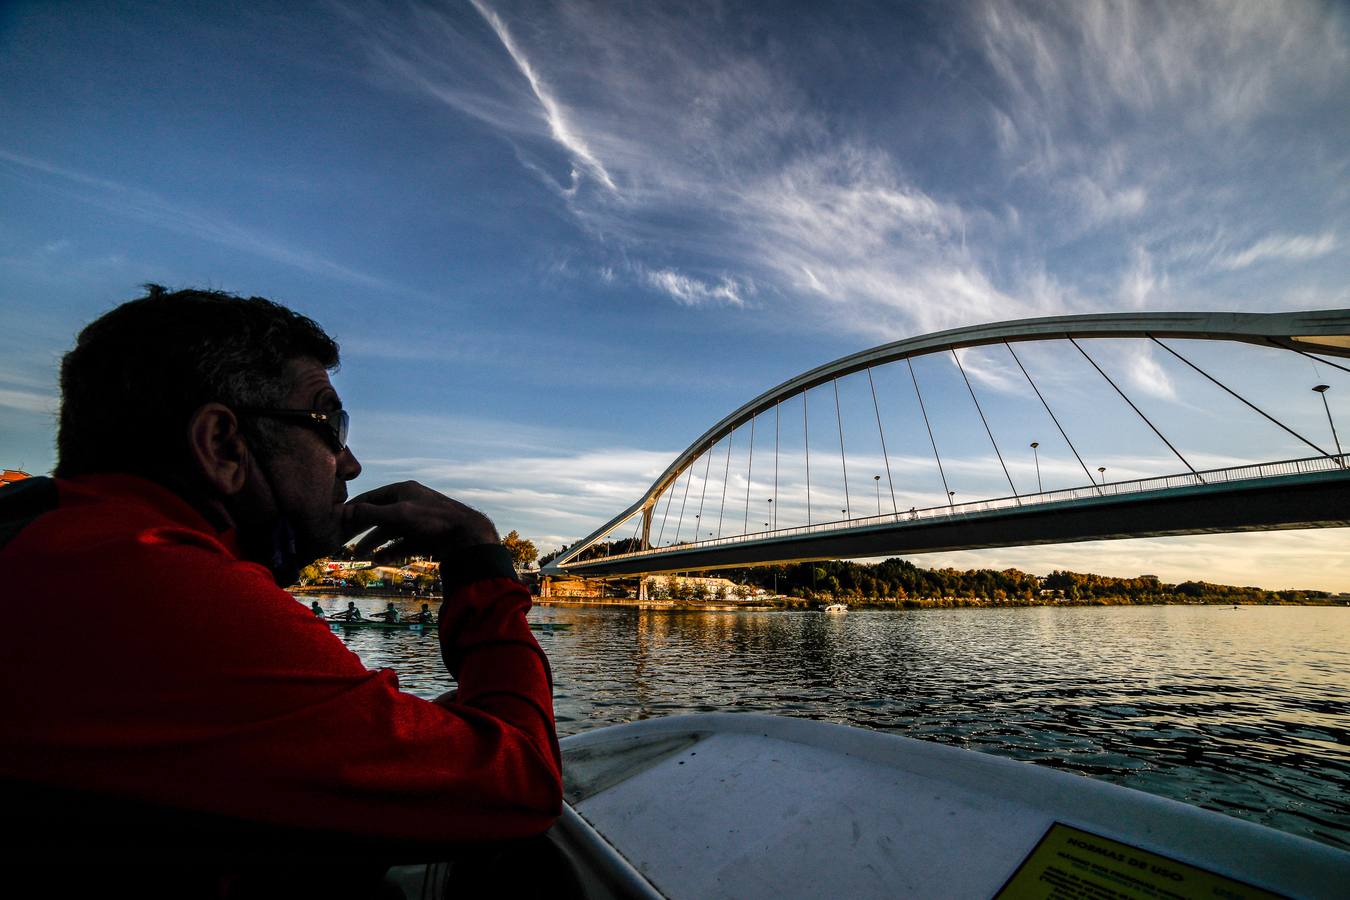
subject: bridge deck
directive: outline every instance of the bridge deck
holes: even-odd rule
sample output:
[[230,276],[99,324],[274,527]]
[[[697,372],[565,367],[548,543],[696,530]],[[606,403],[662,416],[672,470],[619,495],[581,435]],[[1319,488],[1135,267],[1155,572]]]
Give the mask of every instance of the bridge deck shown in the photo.
[[553,572],[595,576],[673,572],[772,564],[777,562],[866,557],[1123,538],[1323,527],[1350,527],[1350,455],[1346,456],[1302,459],[1125,482],[903,512],[704,541],[569,563]]

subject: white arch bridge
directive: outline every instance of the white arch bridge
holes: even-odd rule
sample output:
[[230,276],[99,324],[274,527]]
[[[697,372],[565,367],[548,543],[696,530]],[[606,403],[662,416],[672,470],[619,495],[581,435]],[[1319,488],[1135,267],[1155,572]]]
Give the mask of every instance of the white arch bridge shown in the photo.
[[1343,450],[1334,414],[1350,392],[1350,309],[1283,313],[1122,313],[1036,318],[941,331],[876,347],[812,369],[761,394],[715,424],[678,456],[634,504],[544,566],[544,575],[614,576],[691,571],[800,561],[1167,535],[1350,526],[1350,457]]

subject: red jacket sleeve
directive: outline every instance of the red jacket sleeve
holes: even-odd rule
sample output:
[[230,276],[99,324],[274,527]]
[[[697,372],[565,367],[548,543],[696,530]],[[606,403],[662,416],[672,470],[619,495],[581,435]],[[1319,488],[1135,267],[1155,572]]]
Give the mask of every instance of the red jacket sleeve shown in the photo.
[[548,660],[530,630],[525,615],[531,605],[528,592],[515,577],[509,552],[499,544],[471,548],[442,562],[442,577],[447,596],[438,622],[443,661],[460,686],[446,708],[462,717],[483,714],[504,723],[513,742],[521,742],[533,752],[530,770],[519,773],[527,795],[540,797],[550,818],[561,812],[561,757],[553,714],[551,673]]
[[400,691],[393,670],[370,671],[307,607],[277,587],[263,567],[237,559],[226,542],[195,528],[118,519],[114,541],[93,515],[40,519],[7,548],[6,556],[23,562],[11,569],[19,619],[28,611],[62,609],[70,623],[61,633],[63,659],[79,660],[79,666],[52,663],[50,642],[22,639],[32,631],[13,627],[1,642],[7,676],[1,689],[9,735],[0,754],[0,776],[271,824],[398,840],[436,842],[520,837],[546,830],[561,810],[561,778],[547,661],[525,622],[529,594],[515,579],[493,569],[504,548],[476,548],[442,568],[447,590],[440,630],[443,657],[460,684],[457,701],[440,705]]

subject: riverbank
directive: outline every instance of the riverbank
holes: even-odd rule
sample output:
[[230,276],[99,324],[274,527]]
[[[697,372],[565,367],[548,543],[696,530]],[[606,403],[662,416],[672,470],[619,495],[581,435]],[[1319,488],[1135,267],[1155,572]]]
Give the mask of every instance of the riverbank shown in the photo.
[[[890,610],[982,608],[995,609],[1049,607],[1163,606],[1258,607],[1304,606],[1319,607],[1350,607],[1350,599],[1342,597],[1298,601],[1235,601],[1218,598],[1202,600],[1172,597],[1143,600],[1124,598],[1001,600],[956,597],[880,600],[840,599],[852,610]],[[593,607],[606,606],[686,610],[695,611],[740,610],[770,611],[777,610],[811,610],[823,608],[829,599],[809,599],[782,596],[766,598],[761,597],[745,603],[659,600],[640,600],[636,598],[533,598],[534,605],[544,607]]]
[[[840,599],[852,610],[894,610],[980,608],[997,609],[1039,607],[1170,606],[1259,607],[1298,606],[1350,608],[1350,597],[1342,595],[1294,600],[1265,600],[1185,597],[1168,595],[1146,599],[1121,597],[1069,599],[1065,598],[1024,598],[992,599],[964,597],[913,598],[869,600],[845,597]],[[641,600],[634,597],[531,597],[534,606],[569,608],[614,606],[619,607],[700,611],[736,611],[815,610],[833,601],[825,597],[802,598],[780,595],[754,598],[746,601],[701,601],[658,599]],[[418,592],[390,587],[323,586],[291,586],[287,591],[296,596],[353,598],[361,596],[373,598],[439,602],[441,598],[438,592]]]
[[352,585],[345,586],[323,585],[293,585],[285,589],[291,594],[321,597],[345,597],[364,596],[412,600],[417,599],[428,600],[440,600],[440,593],[436,591],[417,591],[392,587],[369,587],[363,588]]
[[702,602],[694,603],[665,600],[640,600],[636,598],[547,598],[533,597],[532,601],[534,606],[545,607],[574,608],[607,606],[652,609],[673,609],[707,611],[772,611],[791,608],[781,604],[767,603],[760,600],[745,603],[735,602]]

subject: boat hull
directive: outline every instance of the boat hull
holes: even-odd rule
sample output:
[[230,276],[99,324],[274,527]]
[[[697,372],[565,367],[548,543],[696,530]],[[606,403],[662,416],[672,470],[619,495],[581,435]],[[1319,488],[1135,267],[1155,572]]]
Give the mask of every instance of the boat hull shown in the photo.
[[649,720],[573,735],[562,742],[569,809],[558,828],[576,856],[587,858],[627,894],[679,898],[779,898],[796,896],[970,898],[1041,896],[1059,879],[1064,885],[1100,884],[1124,897],[1151,896],[1334,897],[1350,882],[1350,853],[1241,820],[1093,779],[968,750],[816,721],[746,714],[709,714]]

